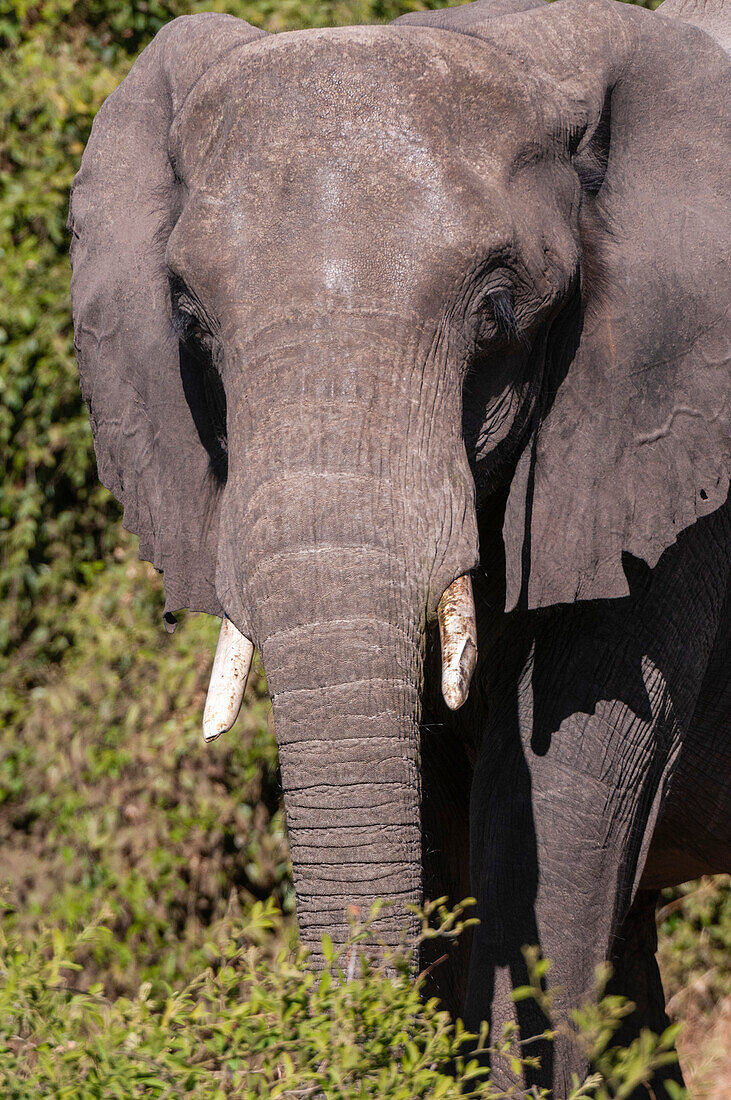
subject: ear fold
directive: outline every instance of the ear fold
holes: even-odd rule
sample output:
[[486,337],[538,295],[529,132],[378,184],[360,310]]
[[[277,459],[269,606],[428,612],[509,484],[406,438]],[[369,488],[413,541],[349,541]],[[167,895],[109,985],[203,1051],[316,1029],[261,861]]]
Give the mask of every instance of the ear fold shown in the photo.
[[728,173],[730,69],[728,56],[709,35],[684,22],[605,0],[568,0],[503,16],[501,0],[486,0],[441,14],[454,17],[452,28],[483,40],[520,63],[537,86],[549,129],[544,142],[560,142],[565,156],[571,150],[581,188],[582,309],[579,327],[570,346],[570,362],[554,363],[547,376],[540,417],[513,479],[504,523],[508,609],[627,595],[629,588],[621,563],[625,551],[653,566],[684,528],[723,505],[728,493],[730,466],[728,339],[730,212]]
[[[731,460],[728,342],[730,204],[728,164],[731,67],[722,49],[695,28],[640,11],[593,3],[556,6],[555,27],[548,39],[557,46],[540,60],[564,105],[603,102],[600,114],[591,109],[577,167],[586,187],[580,221],[584,261],[583,326],[565,377],[546,396],[543,419],[522,459],[511,490],[504,531],[508,564],[508,606],[538,607],[578,599],[611,598],[628,594],[621,558],[625,551],[653,566],[684,528],[723,505],[728,495]],[[579,78],[581,89],[579,100],[571,88]]]
[[140,538],[140,555],[165,572],[167,625],[174,625],[173,610],[185,606],[221,615],[215,588],[218,516],[217,487],[203,433],[195,425],[200,410],[191,407],[191,386],[184,388],[179,341],[171,326],[165,247],[184,201],[184,184],[177,178],[168,153],[168,134],[174,114],[198,78],[225,53],[264,34],[243,21],[229,16],[210,13],[177,19],[165,26],[138,59],[127,78],[99,110],[71,195],[69,226],[72,232],[72,293],[76,348],[83,394],[89,406],[100,478],[123,505],[125,526]]

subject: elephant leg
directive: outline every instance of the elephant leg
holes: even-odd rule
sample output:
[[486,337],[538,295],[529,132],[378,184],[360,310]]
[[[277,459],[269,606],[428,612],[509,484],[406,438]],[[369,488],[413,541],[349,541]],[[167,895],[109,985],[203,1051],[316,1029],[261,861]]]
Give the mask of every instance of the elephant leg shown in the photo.
[[731,866],[731,581],[727,586],[725,602],[715,641],[690,725],[685,735],[660,822],[654,835],[641,886],[649,889],[672,885],[708,874],[723,873]]
[[[657,945],[656,904],[658,896],[657,891],[639,890],[615,940],[612,956],[613,974],[607,986],[607,994],[620,994],[630,999],[636,1006],[635,1011],[624,1019],[612,1041],[614,1045],[627,1046],[637,1038],[642,1028],[648,1028],[660,1035],[671,1023],[665,1011],[665,998],[656,955]],[[668,1095],[663,1082],[670,1080],[684,1084],[680,1067],[678,1063],[661,1068],[652,1079],[652,1089],[656,1100],[663,1100]],[[645,1100],[648,1091],[642,1087],[632,1095],[631,1100]]]
[[[499,1038],[504,1024],[516,1020],[523,1041],[541,1034],[550,1022],[532,999],[511,1005],[511,989],[529,981],[523,947],[537,944],[541,955],[553,962],[547,985],[560,991],[554,1001],[553,1022],[565,1019],[569,1009],[593,994],[596,966],[611,957],[619,930],[631,906],[633,885],[656,811],[664,772],[651,768],[634,791],[636,762],[625,760],[628,773],[624,783],[616,772],[600,775],[607,728],[615,729],[619,745],[631,746],[640,735],[629,711],[621,722],[611,711],[617,704],[604,704],[595,715],[582,715],[560,727],[567,740],[566,755],[553,766],[546,756],[528,762],[519,738],[509,749],[505,740],[500,741],[498,759],[484,751],[476,769],[472,803],[472,867],[480,924],[475,935],[468,986],[466,1024],[475,1031],[483,1018],[491,1021],[493,1041]],[[564,1033],[551,1043],[541,1039],[525,1047],[523,1053],[540,1058],[540,1068],[526,1071],[525,1084],[553,1088],[557,1096],[567,1095],[574,1072],[580,1079],[587,1071],[585,1052]],[[498,1059],[492,1069],[502,1088],[517,1082],[506,1060]],[[637,1026],[652,1026],[653,1020],[644,1016],[644,1006],[637,1006]]]
[[[553,963],[549,984],[562,990],[553,1007],[557,1020],[593,991],[595,965],[611,959],[641,882],[657,823],[667,803],[681,749],[688,734],[719,629],[731,562],[731,511],[727,505],[684,532],[653,568],[627,554],[623,560],[630,595],[623,599],[586,601],[535,611],[515,611],[496,620],[477,693],[490,703],[476,767],[471,802],[471,873],[481,923],[476,931],[468,981],[466,1023],[474,1030],[483,1018],[492,1021],[494,1036],[504,1021],[517,1019],[523,1038],[542,1032],[546,1020],[530,1000],[511,1007],[510,990],[526,980],[522,946],[532,943]],[[527,1082],[552,1087],[558,1097],[570,1089],[572,1072],[581,1077],[587,1069],[582,1052],[565,1036],[550,1047],[537,1043],[525,1052],[543,1055],[541,1070],[526,1073]],[[639,1003],[633,1026],[654,1026],[656,1012],[649,1002]],[[494,1067],[498,1083],[511,1083],[510,1068],[501,1064]],[[651,988],[654,971],[644,981]]]

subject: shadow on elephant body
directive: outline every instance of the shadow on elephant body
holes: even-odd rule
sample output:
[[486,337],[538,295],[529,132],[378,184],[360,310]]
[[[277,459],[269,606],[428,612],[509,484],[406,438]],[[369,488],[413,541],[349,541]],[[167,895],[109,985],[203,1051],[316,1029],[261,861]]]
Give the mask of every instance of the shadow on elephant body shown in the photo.
[[[631,594],[624,599],[587,601],[540,610],[493,614],[491,625],[484,622],[486,608],[495,604],[494,580],[477,576],[476,599],[482,611],[481,658],[466,721],[483,729],[472,786],[470,835],[472,884],[479,906],[467,997],[467,1024],[474,1029],[486,1018],[497,1030],[514,1012],[523,1038],[542,1033],[547,1022],[532,1001],[509,1008],[510,989],[527,981],[523,947],[533,945],[557,964],[550,977],[565,993],[557,1002],[559,1014],[590,994],[595,964],[610,958],[617,969],[612,989],[641,1002],[623,1027],[622,1038],[634,1039],[642,1027],[667,1025],[652,941],[654,926],[647,916],[656,889],[641,889],[642,905],[634,904],[647,864],[656,827],[676,801],[690,798],[683,770],[683,742],[692,724],[710,653],[725,646],[726,660],[715,660],[718,668],[728,668],[728,633],[722,611],[729,574],[728,550],[731,507],[728,503],[683,532],[653,568],[627,554],[622,561]],[[543,1049],[542,1069],[528,1082],[555,1088],[552,1047]],[[705,747],[723,765],[722,730]],[[485,558],[496,561],[499,554],[483,524]],[[510,1071],[501,1071],[500,1083],[510,1083]],[[571,1056],[561,1057],[561,1065],[572,1067]],[[724,870],[711,864],[715,851],[704,871]],[[714,771],[709,758],[704,773]],[[581,1073],[579,1056],[572,1064]]]
[[[530,749],[537,756],[546,756],[564,721],[576,713],[594,714],[600,701],[621,701],[642,723],[654,720],[648,661],[661,677],[667,693],[672,717],[682,730],[690,725],[709,656],[716,641],[728,577],[725,544],[731,526],[730,502],[684,531],[653,568],[627,552],[621,560],[630,592],[626,598],[588,601],[525,613],[526,619],[516,630],[531,637],[533,712]],[[655,748],[659,753],[668,748],[663,739],[672,736],[667,721],[656,724]]]
[[[474,1009],[466,1018],[468,1026],[478,1033],[483,1019],[493,1033],[497,970],[502,967],[509,973],[510,987],[500,991],[507,1003],[510,988],[527,984],[529,977],[522,946],[540,943],[534,910],[539,876],[531,796],[531,778],[516,722],[502,727],[500,743],[494,746],[505,781],[497,794],[510,796],[496,824],[496,836],[511,838],[509,843],[488,845],[491,861],[482,878],[486,885],[475,913],[480,921],[479,932],[489,936],[491,954],[486,966],[480,959],[472,929],[456,945],[427,940],[420,955],[420,970],[427,972],[425,996],[438,996],[454,1017],[465,1015],[465,1003]],[[440,666],[438,639],[432,633],[427,640],[421,737],[422,753],[422,854],[426,897],[447,896],[452,904],[468,895],[479,877],[474,866],[470,877],[469,858],[474,809],[469,806],[475,787],[485,790],[473,773],[479,752],[474,736],[485,715],[479,683],[474,681],[469,701],[458,715],[447,709],[438,690]],[[533,1001],[517,1004],[517,1020],[522,1035],[538,1035],[546,1029],[548,1022]],[[530,1056],[540,1056],[542,1072],[531,1074],[528,1084],[540,1085],[544,1075],[553,1077],[553,1051],[550,1043],[540,1039],[531,1045]],[[489,753],[478,757],[489,770]],[[469,1044],[464,1053],[472,1055]]]
[[[523,1038],[541,1035],[549,1024],[535,1001],[521,1001],[512,1009],[508,998],[513,988],[528,984],[529,977],[523,949],[530,944],[542,949],[536,914],[539,873],[538,847],[533,813],[532,780],[517,720],[517,690],[510,702],[506,701],[501,735],[489,753],[482,751],[476,768],[471,799],[471,846],[472,878],[478,901],[477,915],[480,923],[473,948],[467,996],[467,1025],[477,1032],[483,1020],[489,1024],[492,1043],[500,1040],[502,1028],[514,1015]],[[532,1044],[531,1055],[540,1057],[540,1070],[529,1075],[527,1086],[553,1081],[553,1050],[551,1044],[539,1040]],[[512,1084],[514,1076],[504,1067]],[[500,765],[492,766],[497,757]]]

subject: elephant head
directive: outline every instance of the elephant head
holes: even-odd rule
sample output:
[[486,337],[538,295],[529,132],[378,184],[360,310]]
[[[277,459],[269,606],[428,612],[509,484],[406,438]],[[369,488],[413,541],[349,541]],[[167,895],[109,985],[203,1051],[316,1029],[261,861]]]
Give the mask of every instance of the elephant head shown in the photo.
[[728,409],[720,403],[722,297],[718,255],[727,181],[716,111],[726,73],[720,48],[697,29],[605,0],[566,0],[544,8],[523,0],[497,0],[378,26],[267,35],[230,16],[208,14],[175,20],[161,31],[99,113],[73,190],[70,216],[76,346],[102,480],[123,503],[125,525],[140,536],[140,553],[165,573],[167,623],[182,606],[225,617],[205,720],[213,736],[234,719],[254,644],[259,645],[272,694],[301,928],[313,947],[324,930],[342,938],[347,908],[387,894],[401,903],[380,919],[380,937],[397,943],[407,904],[421,898],[419,722],[425,634],[441,619],[445,700],[454,708],[464,701],[477,651],[469,574],[480,564],[478,520],[503,493],[506,607],[625,595],[623,552],[653,563],[683,528],[722,503],[728,490]]

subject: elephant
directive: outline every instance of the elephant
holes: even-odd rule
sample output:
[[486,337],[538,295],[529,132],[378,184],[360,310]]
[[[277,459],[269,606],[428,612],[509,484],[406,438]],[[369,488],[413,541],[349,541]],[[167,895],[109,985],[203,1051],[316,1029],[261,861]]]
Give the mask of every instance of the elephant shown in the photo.
[[[728,355],[730,20],[721,0],[669,0],[655,13],[611,0],[480,0],[463,6],[405,15],[394,23],[271,34],[217,12],[178,18],[163,27],[98,113],[69,201],[75,346],[102,481],[124,506],[124,526],[139,536],[140,555],[164,573],[166,627],[185,606],[223,619],[203,725],[209,739],[233,725],[255,645],[260,651],[273,703],[301,937],[317,967],[322,933],[344,942],[348,908],[390,897],[372,932],[381,949],[398,945],[423,897],[476,898],[477,927],[429,977],[443,1002],[473,1027],[516,1017],[524,1037],[546,1027],[537,1005],[507,995],[525,980],[524,944],[552,959],[560,1013],[592,991],[596,964],[612,961],[611,988],[635,1002],[621,1037],[666,1023],[655,945],[654,903],[661,887],[728,868],[731,849],[729,595],[731,541]],[[520,1082],[496,1059],[496,1081],[565,1092],[585,1055],[561,1039]]]

